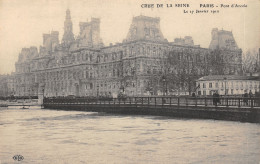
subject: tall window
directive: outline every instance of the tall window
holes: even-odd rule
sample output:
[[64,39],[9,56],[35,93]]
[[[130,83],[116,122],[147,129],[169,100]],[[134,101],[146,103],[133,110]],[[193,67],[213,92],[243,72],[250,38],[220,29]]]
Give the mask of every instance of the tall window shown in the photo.
[[209,88],[212,88],[212,83],[209,83]]
[[87,70],[86,73],[86,78],[89,78],[89,74]]

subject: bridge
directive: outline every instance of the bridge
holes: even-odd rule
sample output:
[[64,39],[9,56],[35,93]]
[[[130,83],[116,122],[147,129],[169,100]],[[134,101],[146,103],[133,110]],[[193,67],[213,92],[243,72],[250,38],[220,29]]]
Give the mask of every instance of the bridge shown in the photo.
[[44,98],[43,103],[44,108],[52,109],[73,110],[85,111],[100,112],[112,113],[125,114],[148,115],[168,116],[172,117],[191,118],[215,119],[222,120],[240,121],[247,122],[260,122],[260,98],[256,97],[249,98],[233,97],[223,97],[219,98],[205,97],[137,97],[115,98],[89,98],[85,97],[77,98]]

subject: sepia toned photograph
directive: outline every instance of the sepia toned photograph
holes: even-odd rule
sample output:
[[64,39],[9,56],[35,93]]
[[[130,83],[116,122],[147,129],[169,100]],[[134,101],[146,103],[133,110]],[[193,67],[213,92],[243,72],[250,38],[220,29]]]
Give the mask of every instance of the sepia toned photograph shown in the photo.
[[74,164],[82,163],[99,164],[129,163],[133,164],[162,163],[172,164],[179,163],[191,164],[224,163],[260,164],[260,20],[260,0],[254,0],[108,0],[0,0],[0,164],[18,163],[35,164],[41,163]]

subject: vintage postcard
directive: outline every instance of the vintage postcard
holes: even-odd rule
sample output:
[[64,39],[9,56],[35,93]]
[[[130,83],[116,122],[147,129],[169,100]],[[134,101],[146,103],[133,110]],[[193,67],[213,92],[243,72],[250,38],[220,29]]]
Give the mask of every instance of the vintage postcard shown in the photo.
[[260,163],[260,56],[260,0],[108,0],[0,0],[0,163],[139,163]]

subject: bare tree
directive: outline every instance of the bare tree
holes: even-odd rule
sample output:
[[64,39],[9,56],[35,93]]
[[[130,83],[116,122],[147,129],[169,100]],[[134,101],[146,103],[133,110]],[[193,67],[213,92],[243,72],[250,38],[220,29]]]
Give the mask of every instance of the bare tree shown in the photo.
[[199,76],[197,70],[197,64],[193,58],[192,52],[186,51],[180,51],[178,52],[170,52],[167,60],[168,68],[173,68],[171,69],[175,71],[170,71],[169,70],[167,78],[168,76],[170,80],[169,86],[169,90],[174,90],[178,89],[178,91],[182,91],[189,92],[190,95],[194,90],[196,82]]
[[220,50],[218,49],[211,51],[207,60],[210,72],[209,73],[209,74],[218,75],[223,75],[225,72],[225,68],[227,64],[228,66],[228,60],[224,61],[224,57]]
[[243,57],[242,60],[242,65],[243,73],[253,73],[259,71],[259,53],[255,50],[257,49],[254,49],[246,51],[246,53],[244,53],[242,57]]
[[[231,56],[227,56],[224,51],[217,49],[209,52],[206,52],[203,56],[203,58],[199,57],[199,54],[194,54],[194,52],[188,50],[184,50],[172,51],[167,54],[166,62],[164,62],[164,70],[152,74],[149,78],[149,86],[147,86],[147,91],[152,89],[155,94],[159,90],[165,90],[165,86],[167,91],[173,92],[182,91],[189,92],[189,96],[193,92],[195,92],[196,87],[196,80],[203,76],[210,75],[220,75],[232,73],[232,70],[228,69],[232,63],[231,63],[230,59],[226,58],[232,58]],[[163,81],[167,84],[162,83],[162,77],[164,76],[167,78]],[[166,59],[161,59],[164,60]]]

